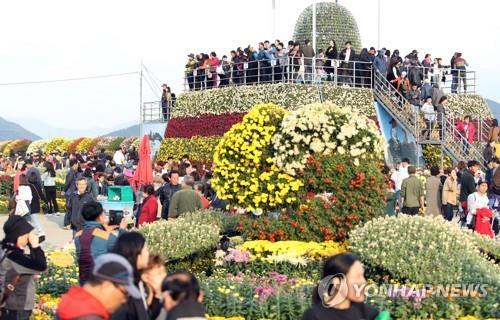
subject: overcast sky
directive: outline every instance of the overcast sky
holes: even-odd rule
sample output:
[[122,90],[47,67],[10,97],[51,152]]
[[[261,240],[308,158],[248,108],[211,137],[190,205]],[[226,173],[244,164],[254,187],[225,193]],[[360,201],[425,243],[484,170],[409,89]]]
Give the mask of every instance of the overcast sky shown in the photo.
[[[58,79],[129,72],[140,70],[140,59],[163,82],[168,83],[177,93],[182,87],[183,68],[188,52],[216,51],[219,56],[238,46],[243,46],[267,39],[273,39],[271,0],[256,0],[249,2],[226,0],[148,1],[93,1],[34,1],[0,1],[0,8],[0,83]],[[381,45],[391,49],[397,48],[405,54],[415,48],[422,54],[429,52],[435,57],[443,57],[447,63],[454,51],[461,51],[473,70],[478,72],[478,90],[484,97],[500,101],[497,78],[500,73],[499,44],[500,21],[498,1],[430,0],[409,1],[403,0],[381,0]],[[139,75],[129,75],[123,77],[49,84],[6,86],[0,86],[0,116],[7,118],[35,118],[56,127],[102,127],[111,128],[139,120]],[[358,21],[363,46],[377,46],[377,0],[361,0],[343,1],[338,3],[346,6]],[[313,1],[307,0],[276,0],[276,37],[286,41],[291,38],[295,22],[301,11]],[[154,92],[144,83],[144,101],[155,100],[160,91]]]

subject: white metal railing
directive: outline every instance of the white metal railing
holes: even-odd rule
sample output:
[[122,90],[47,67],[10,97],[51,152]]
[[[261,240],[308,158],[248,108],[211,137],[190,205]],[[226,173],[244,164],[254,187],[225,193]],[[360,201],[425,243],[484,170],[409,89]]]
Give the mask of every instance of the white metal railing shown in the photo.
[[400,72],[405,71],[411,82],[412,75],[414,75],[423,82],[427,78],[432,85],[436,84],[446,93],[476,93],[476,73],[477,72],[463,69],[454,69],[444,66],[439,68],[419,66],[413,66],[403,66],[400,68]]
[[167,122],[170,118],[172,103],[170,102],[163,103],[163,105],[161,101],[155,101],[151,102],[144,102],[142,106],[141,115],[141,123],[156,122]]
[[200,68],[195,69],[191,72],[186,72],[184,80],[184,91],[194,91],[234,85],[247,85],[277,83],[298,83],[316,85],[326,82],[335,85],[372,88],[372,62],[351,61],[347,62],[338,60],[318,58],[300,58],[291,56],[283,59],[278,58],[269,60],[254,60],[242,62],[221,62],[220,67]]

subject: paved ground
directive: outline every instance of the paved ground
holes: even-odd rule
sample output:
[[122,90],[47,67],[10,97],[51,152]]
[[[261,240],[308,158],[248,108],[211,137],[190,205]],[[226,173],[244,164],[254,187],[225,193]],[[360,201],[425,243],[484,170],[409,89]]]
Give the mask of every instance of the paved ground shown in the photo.
[[[62,228],[63,220],[63,215],[57,216],[50,216],[42,215],[38,214],[38,218],[42,224],[46,234],[46,240],[43,245],[44,248],[52,247],[59,248],[72,241],[72,232],[69,230],[65,230]],[[2,214],[0,216],[0,239],[4,239],[3,226],[4,222],[8,219],[8,215]]]

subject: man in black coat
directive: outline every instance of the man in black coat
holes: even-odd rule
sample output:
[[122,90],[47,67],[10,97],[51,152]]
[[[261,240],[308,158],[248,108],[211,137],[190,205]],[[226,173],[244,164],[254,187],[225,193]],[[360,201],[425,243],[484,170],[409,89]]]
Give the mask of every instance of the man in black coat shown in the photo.
[[474,177],[476,172],[478,171],[480,166],[479,162],[475,160],[468,161],[468,170],[464,170],[461,176],[460,181],[461,184],[460,189],[460,195],[459,200],[461,204],[464,214],[462,218],[463,223],[467,214],[467,200],[468,196],[476,191],[476,185]]
[[345,48],[340,52],[339,59],[341,61],[339,73],[343,76],[341,81],[345,84],[353,84],[352,77],[354,73],[354,65],[353,63],[356,59],[356,53],[352,48],[352,44],[349,40],[345,44]]
[[155,192],[155,195],[160,197],[160,201],[162,205],[161,217],[164,219],[168,219],[168,212],[171,200],[173,196],[177,191],[181,190],[181,185],[177,182],[179,182],[179,171],[173,170],[168,173],[168,182],[167,182]]
[[66,205],[66,214],[64,220],[64,224],[68,230],[70,227],[74,233],[83,229],[84,223],[85,222],[81,213],[82,208],[85,204],[90,202],[95,201],[92,194],[87,191],[87,178],[82,176],[77,179],[76,185],[77,187],[77,191],[70,195],[69,199]]

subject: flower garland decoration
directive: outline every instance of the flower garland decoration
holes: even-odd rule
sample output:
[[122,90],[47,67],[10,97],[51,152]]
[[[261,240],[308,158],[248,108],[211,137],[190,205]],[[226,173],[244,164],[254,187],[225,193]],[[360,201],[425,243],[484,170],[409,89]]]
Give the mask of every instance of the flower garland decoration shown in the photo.
[[328,156],[337,153],[341,155],[348,155],[353,159],[355,164],[359,165],[360,160],[381,158],[384,149],[383,140],[374,122],[366,117],[355,113],[347,108],[342,108],[330,102],[307,105],[291,112],[284,117],[280,127],[272,139],[273,146],[276,154],[274,160],[278,167],[287,173],[294,176],[299,172],[304,169],[310,154]]
[[271,139],[286,112],[284,109],[274,104],[258,104],[244,117],[242,122],[235,125],[226,133],[215,149],[214,162],[216,166],[212,183],[214,189],[220,198],[228,201],[231,205],[244,207],[250,211],[261,212],[265,210],[275,210],[295,203],[297,199],[293,194],[303,185],[301,181],[280,171],[278,167],[273,163],[273,151],[271,145]]

